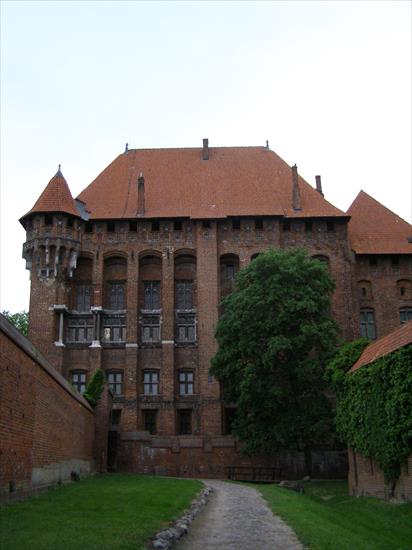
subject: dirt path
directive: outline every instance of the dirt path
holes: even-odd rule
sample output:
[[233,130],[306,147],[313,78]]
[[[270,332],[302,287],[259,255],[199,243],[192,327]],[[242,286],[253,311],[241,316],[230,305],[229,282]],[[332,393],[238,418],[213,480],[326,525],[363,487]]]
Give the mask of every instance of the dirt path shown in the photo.
[[204,480],[205,484],[214,488],[208,503],[205,508],[193,522],[189,532],[176,546],[176,550],[302,550],[303,546],[299,542],[294,533],[281,519],[273,515],[264,500],[254,488],[215,480]]

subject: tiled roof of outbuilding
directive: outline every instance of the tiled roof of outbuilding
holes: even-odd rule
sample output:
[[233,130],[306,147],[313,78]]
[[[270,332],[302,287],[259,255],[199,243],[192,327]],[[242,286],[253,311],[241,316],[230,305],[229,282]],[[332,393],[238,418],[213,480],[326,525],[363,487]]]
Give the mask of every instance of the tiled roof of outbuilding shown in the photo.
[[24,215],[21,220],[34,213],[48,213],[59,212],[80,216],[74,200],[72,196],[68,185],[64,177],[59,168],[57,172],[49,182],[31,210]]
[[369,364],[384,356],[389,354],[407,345],[412,343],[412,321],[409,321],[396,330],[368,345],[365,349],[356,363],[352,367],[348,372],[353,372],[364,366]]
[[373,198],[364,191],[360,191],[347,212],[351,217],[348,228],[350,241],[353,250],[358,254],[412,254],[412,242],[408,242],[412,235],[412,225],[405,221]]
[[141,149],[128,151],[120,155],[84,190],[80,193],[79,198],[86,203],[92,219],[109,219],[134,218],[137,214],[137,179],[142,172],[145,179],[145,218],[188,217],[199,219],[233,216],[251,216],[278,215],[296,217],[348,217],[345,213],[331,205],[310,185],[299,176],[301,210],[294,211],[292,207],[292,168],[274,152],[264,147],[210,147],[208,160],[202,159],[202,148]]

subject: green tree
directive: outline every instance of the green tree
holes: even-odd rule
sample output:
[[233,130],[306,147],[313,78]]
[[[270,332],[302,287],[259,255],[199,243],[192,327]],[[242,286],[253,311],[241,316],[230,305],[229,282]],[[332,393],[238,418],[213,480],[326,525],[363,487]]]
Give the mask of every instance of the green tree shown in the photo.
[[324,364],[335,348],[338,328],[330,315],[330,296],[334,289],[334,283],[326,264],[309,257],[304,249],[295,248],[284,250],[272,250],[259,256],[237,274],[232,294],[222,301],[223,312],[215,331],[220,348],[212,360],[211,373],[221,382],[225,403],[236,405],[237,413],[231,430],[244,442],[244,453],[251,455],[263,452],[268,453],[281,448],[295,448],[305,451],[307,471],[310,472],[310,445],[330,440],[333,422],[330,406],[325,394]]
[[28,334],[29,313],[27,311],[23,311],[15,313],[11,313],[8,311],[3,311],[2,313],[7,320],[12,324],[25,336],[29,335]]

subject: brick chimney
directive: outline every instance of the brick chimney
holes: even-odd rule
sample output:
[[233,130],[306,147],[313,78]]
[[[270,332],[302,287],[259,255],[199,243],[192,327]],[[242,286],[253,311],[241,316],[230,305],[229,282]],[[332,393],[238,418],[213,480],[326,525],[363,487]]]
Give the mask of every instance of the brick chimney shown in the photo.
[[315,177],[316,183],[316,189],[320,195],[324,196],[322,189],[321,177],[320,175],[316,175]]
[[298,182],[298,176],[297,165],[295,164],[292,168],[292,205],[294,210],[301,210],[300,192]]
[[209,160],[209,147],[208,140],[209,139],[205,138],[203,140],[203,149],[202,156],[203,160]]
[[138,209],[137,214],[139,217],[143,217],[145,213],[145,180],[142,172],[140,172],[138,179]]

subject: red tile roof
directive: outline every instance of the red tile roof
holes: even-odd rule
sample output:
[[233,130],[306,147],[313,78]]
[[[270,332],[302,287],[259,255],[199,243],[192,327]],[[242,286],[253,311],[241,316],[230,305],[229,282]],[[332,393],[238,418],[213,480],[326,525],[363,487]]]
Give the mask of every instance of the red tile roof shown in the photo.
[[357,254],[412,254],[412,243],[408,242],[408,238],[412,237],[412,225],[401,218],[363,191],[360,192],[350,207],[347,212],[351,217],[349,224],[349,236],[352,248]]
[[379,358],[389,354],[407,345],[412,343],[412,321],[409,321],[396,330],[372,343],[367,346],[358,360],[348,372],[353,372],[364,366],[369,364],[375,361]]
[[35,213],[46,213],[61,212],[74,215],[79,217],[79,213],[67,183],[59,168],[58,172],[55,175],[49,182],[37,201],[30,211],[25,214],[21,219],[22,220],[28,216]]
[[80,193],[79,198],[86,203],[92,219],[110,219],[133,218],[137,216],[137,178],[142,171],[145,179],[145,217],[150,218],[174,217],[215,218],[230,216],[281,215],[296,217],[347,217],[347,215],[329,203],[310,185],[299,176],[299,182],[302,210],[294,211],[292,207],[292,168],[276,154],[264,147],[210,147],[208,160],[202,160],[202,148],[164,149],[148,149],[130,150],[119,156],[84,190]]

